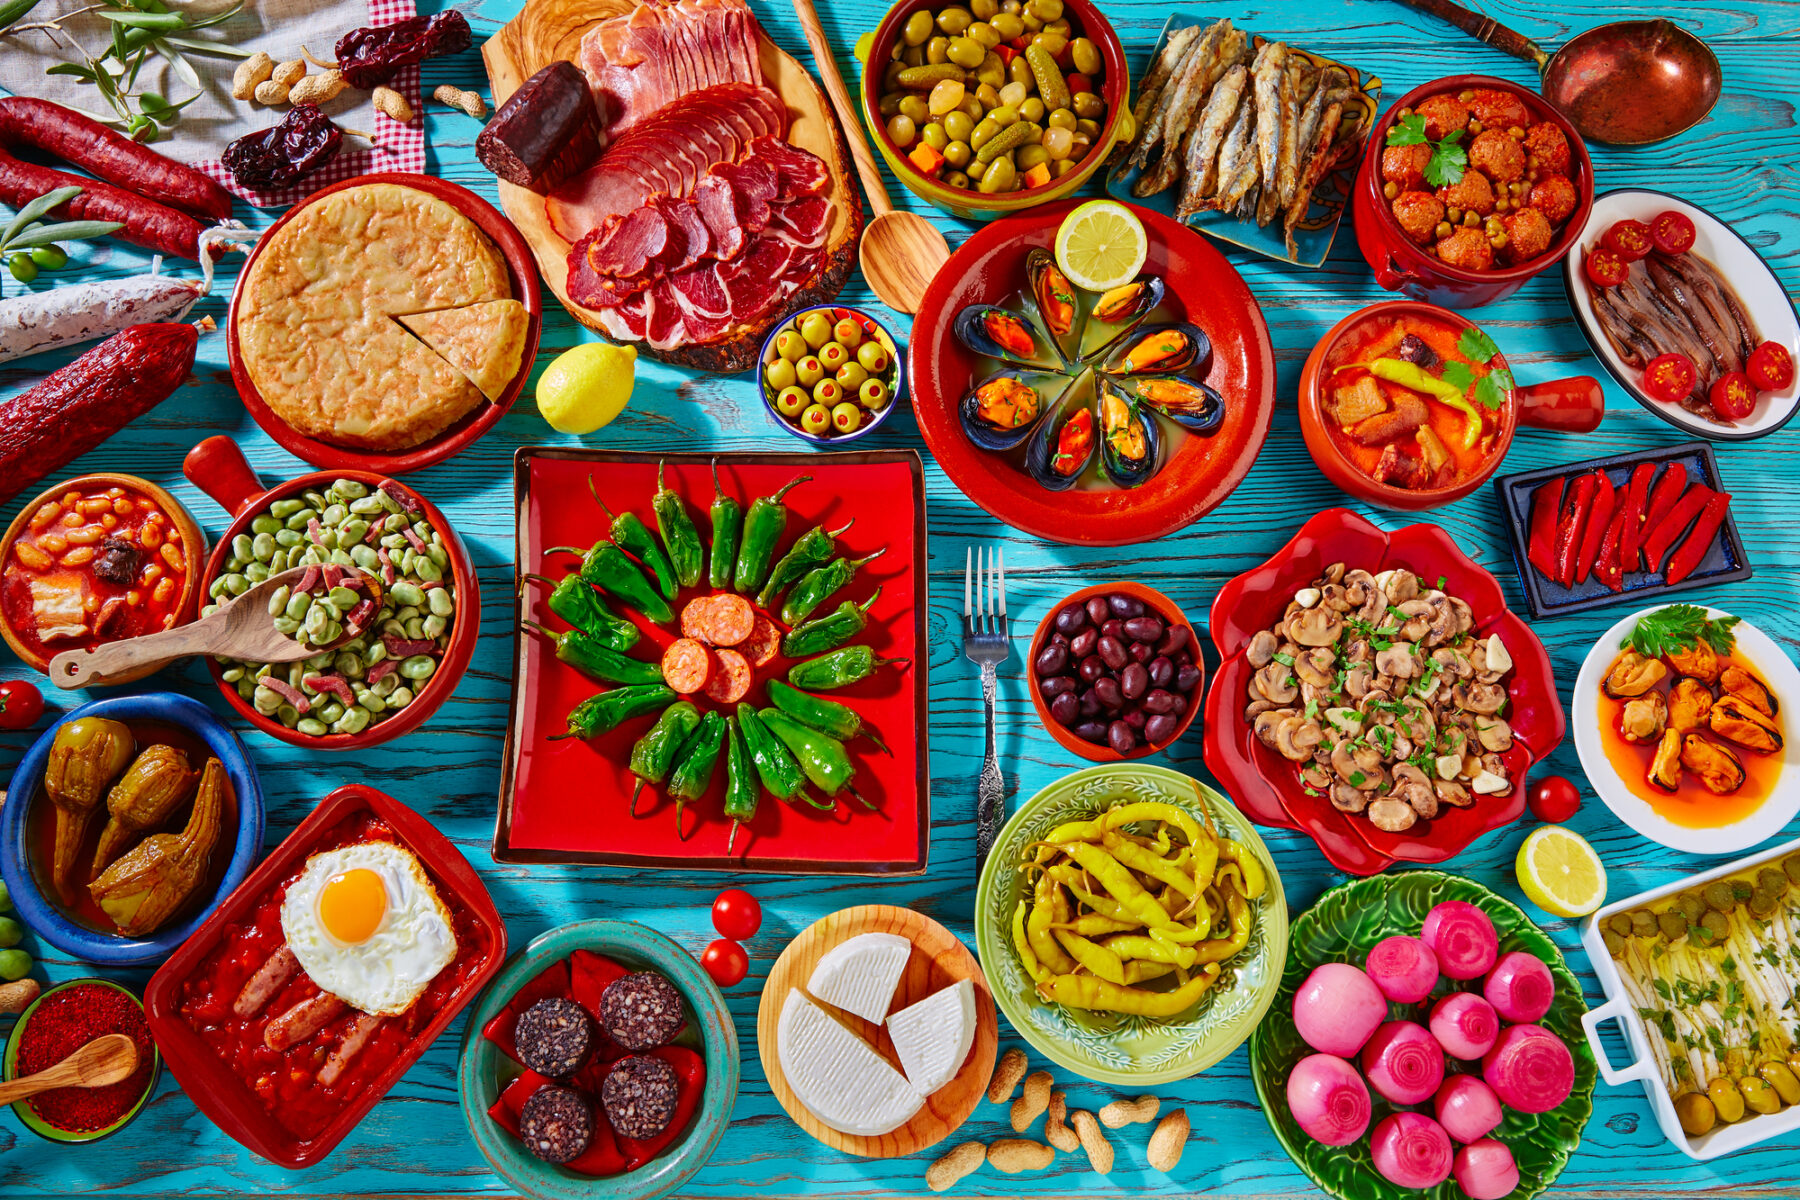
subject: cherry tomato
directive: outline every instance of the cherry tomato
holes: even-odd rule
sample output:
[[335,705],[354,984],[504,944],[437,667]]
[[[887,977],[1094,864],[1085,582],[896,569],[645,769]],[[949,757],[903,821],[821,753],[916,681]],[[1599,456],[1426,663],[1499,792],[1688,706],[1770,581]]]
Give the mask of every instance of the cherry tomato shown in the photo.
[[1584,271],[1591,282],[1602,288],[1614,288],[1624,283],[1629,273],[1629,264],[1619,252],[1607,246],[1602,245],[1590,249],[1585,256]]
[[1740,420],[1749,416],[1756,403],[1756,392],[1748,376],[1742,372],[1731,372],[1720,378],[1710,389],[1709,398],[1712,407],[1717,415],[1727,420]]
[[713,941],[705,948],[700,958],[700,963],[719,987],[726,988],[734,986],[745,978],[749,963],[747,954],[741,945],[729,939],[722,938]]
[[1697,373],[1695,366],[1685,355],[1667,352],[1653,359],[1646,366],[1642,382],[1645,391],[1654,399],[1667,403],[1678,403],[1692,394],[1696,385]]
[[1781,391],[1791,386],[1795,378],[1795,368],[1793,356],[1784,345],[1771,341],[1765,341],[1755,348],[1748,361],[1746,369],[1751,382],[1758,390]]
[[759,902],[747,892],[735,888],[722,891],[712,905],[712,920],[717,931],[725,937],[738,941],[744,941],[754,937],[760,927],[762,913]]
[[1651,236],[1656,248],[1663,253],[1673,255],[1685,253],[1693,246],[1696,236],[1696,229],[1691,219],[1679,212],[1671,210],[1658,214],[1653,220],[1650,227]]
[[1539,778],[1532,786],[1528,798],[1530,810],[1538,819],[1550,823],[1560,823],[1569,820],[1578,812],[1580,805],[1580,794],[1575,784],[1565,777],[1552,775]]
[[1647,256],[1653,247],[1651,229],[1646,223],[1632,219],[1624,219],[1614,223],[1603,236],[1602,243],[1628,261],[1637,261]]
[[0,730],[24,730],[34,724],[44,711],[44,701],[37,687],[23,679],[0,682]]

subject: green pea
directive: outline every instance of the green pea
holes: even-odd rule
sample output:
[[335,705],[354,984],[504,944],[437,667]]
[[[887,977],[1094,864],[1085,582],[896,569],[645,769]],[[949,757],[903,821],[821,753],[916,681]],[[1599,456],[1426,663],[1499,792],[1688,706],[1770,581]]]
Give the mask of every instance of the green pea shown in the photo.
[[1107,106],[1102,98],[1091,92],[1081,92],[1074,95],[1071,102],[1074,113],[1078,118],[1097,119],[1105,114]]
[[1000,11],[999,0],[971,0],[969,7],[975,19],[990,21],[992,17]]
[[888,136],[898,148],[904,150],[911,147],[917,136],[917,130],[914,120],[903,114],[897,114],[888,121],[887,128]]
[[993,27],[1007,41],[1020,37],[1024,32],[1024,24],[1018,15],[1009,13],[999,13],[988,21]]
[[430,678],[436,669],[436,661],[428,655],[414,655],[402,660],[398,668],[399,674],[409,680],[420,681]]
[[902,98],[899,107],[899,114],[905,116],[917,126],[928,122],[931,118],[928,100],[923,94],[910,94]]
[[926,61],[928,65],[942,64],[951,61],[948,51],[951,41],[948,37],[940,35],[932,38],[926,45]]
[[1077,37],[1069,45],[1071,63],[1079,73],[1092,77],[1096,76],[1101,70],[1102,60],[1098,47],[1094,41],[1086,37]]
[[940,11],[936,17],[937,26],[945,33],[954,36],[962,34],[974,19],[969,9],[956,5],[951,5]]
[[902,37],[908,47],[921,47],[932,36],[934,29],[934,21],[931,13],[926,10],[920,10],[910,15],[903,26]]
[[1066,108],[1059,108],[1047,114],[1047,127],[1065,129],[1072,132],[1076,127],[1077,118],[1074,112]]
[[956,168],[966,167],[973,154],[972,148],[966,140],[958,140],[947,143],[942,152],[947,163]]
[[968,69],[978,68],[985,58],[990,47],[972,36],[959,36],[948,41],[947,54],[949,61]]
[[1046,115],[1046,107],[1042,99],[1036,96],[1030,96],[1018,106],[1022,119],[1035,123],[1042,123]]
[[432,614],[447,618],[453,615],[455,610],[454,599],[448,588],[432,589],[428,594],[429,607]]

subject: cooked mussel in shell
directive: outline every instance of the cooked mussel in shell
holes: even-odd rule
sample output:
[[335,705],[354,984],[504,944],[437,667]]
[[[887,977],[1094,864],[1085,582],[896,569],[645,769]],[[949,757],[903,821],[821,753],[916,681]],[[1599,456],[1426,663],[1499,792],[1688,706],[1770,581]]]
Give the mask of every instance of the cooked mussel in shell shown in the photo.
[[1121,388],[1129,395],[1180,425],[1189,432],[1201,436],[1209,436],[1217,432],[1224,419],[1225,410],[1222,396],[1206,384],[1181,377],[1166,376],[1129,379],[1121,383]]
[[1104,370],[1107,374],[1119,377],[1141,375],[1169,375],[1187,372],[1203,374],[1211,356],[1211,340],[1199,327],[1187,322],[1171,322],[1141,326],[1128,337],[1120,340],[1118,348],[1108,356]]
[[989,375],[967,393],[960,404],[961,425],[970,440],[983,449],[998,451],[1010,450],[1022,444],[1042,417],[1047,406],[1059,398],[1066,383],[1055,376],[1036,375],[1014,368],[1004,368]]
[[1096,298],[1090,312],[1091,319],[1110,325],[1125,325],[1155,309],[1162,301],[1166,288],[1161,277],[1145,274],[1130,282],[1102,293]]
[[1085,322],[1083,294],[1077,291],[1055,262],[1054,255],[1039,247],[1028,254],[1026,262],[1027,290],[1042,326],[1049,334],[1065,364],[1073,364],[1078,360]]
[[1602,682],[1602,689],[1610,698],[1624,700],[1644,694],[1661,682],[1667,673],[1667,669],[1661,661],[1628,649],[1615,660]]
[[960,311],[953,324],[955,334],[965,347],[977,354],[1020,365],[1050,367],[1059,365],[1060,357],[1025,313],[994,305],[970,305]]
[[1735,693],[1727,693],[1716,700],[1707,712],[1707,725],[1712,732],[1756,754],[1773,754],[1783,750],[1784,740],[1778,724]]
[[1049,491],[1066,491],[1082,476],[1092,461],[1096,452],[1094,406],[1087,403],[1073,402],[1059,405],[1032,434],[1026,453],[1025,467],[1028,474]]
[[1696,733],[1690,732],[1681,736],[1680,760],[1682,767],[1693,773],[1707,790],[1719,795],[1728,795],[1737,791],[1745,782],[1746,774],[1742,763],[1731,750]]
[[1114,386],[1102,384],[1097,403],[1097,427],[1101,465],[1106,477],[1122,488],[1141,486],[1155,474],[1159,465],[1161,436],[1157,427],[1127,395]]

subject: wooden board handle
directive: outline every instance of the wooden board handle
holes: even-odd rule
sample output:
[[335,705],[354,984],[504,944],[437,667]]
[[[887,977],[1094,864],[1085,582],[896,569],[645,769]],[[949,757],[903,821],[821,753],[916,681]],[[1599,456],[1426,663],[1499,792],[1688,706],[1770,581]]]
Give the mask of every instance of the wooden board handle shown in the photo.
[[50,660],[47,671],[51,680],[61,689],[74,689],[106,684],[129,671],[158,668],[178,658],[210,653],[210,630],[195,623],[165,631],[60,653]]
[[1402,0],[1409,6],[1444,20],[1492,47],[1512,56],[1535,63],[1541,72],[1548,60],[1548,55],[1536,42],[1488,17],[1470,10],[1451,0]]
[[877,216],[886,215],[893,207],[886,194],[879,167],[868,144],[859,115],[836,65],[834,57],[811,0],[794,0],[795,10],[801,22],[819,74],[836,111],[861,179],[866,197]]

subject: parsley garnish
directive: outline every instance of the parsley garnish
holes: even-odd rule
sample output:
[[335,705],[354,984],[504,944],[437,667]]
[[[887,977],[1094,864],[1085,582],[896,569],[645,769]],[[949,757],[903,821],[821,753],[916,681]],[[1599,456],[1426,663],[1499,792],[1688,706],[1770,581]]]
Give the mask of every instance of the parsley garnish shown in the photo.
[[1367,778],[1363,771],[1358,770],[1352,772],[1349,778],[1349,782],[1355,787],[1361,787]]
[[1425,181],[1436,187],[1456,184],[1462,178],[1468,162],[1466,149],[1460,144],[1465,131],[1459,130],[1452,131],[1435,143],[1427,136],[1425,119],[1422,114],[1414,113],[1397,120],[1387,133],[1387,144],[1391,146],[1426,145],[1431,147],[1432,153],[1423,171]]
[[1740,619],[1734,616],[1709,619],[1704,608],[1688,604],[1676,604],[1659,609],[1641,618],[1621,644],[1621,648],[1631,648],[1647,658],[1657,658],[1666,654],[1687,651],[1703,641],[1716,652],[1729,654],[1735,643],[1735,636],[1731,631]]
[[1457,343],[1457,349],[1473,361],[1486,364],[1500,352],[1496,343],[1480,329],[1473,326],[1463,332]]
[[1490,410],[1496,410],[1502,407],[1508,395],[1516,385],[1510,371],[1503,369],[1497,369],[1482,377],[1476,385],[1473,398],[1477,403]]
[[1272,655],[1273,660],[1285,666],[1292,667],[1295,661],[1293,657],[1283,652],[1277,652]]
[[1438,590],[1443,590],[1447,583],[1447,575],[1440,575],[1437,580],[1436,586]]

